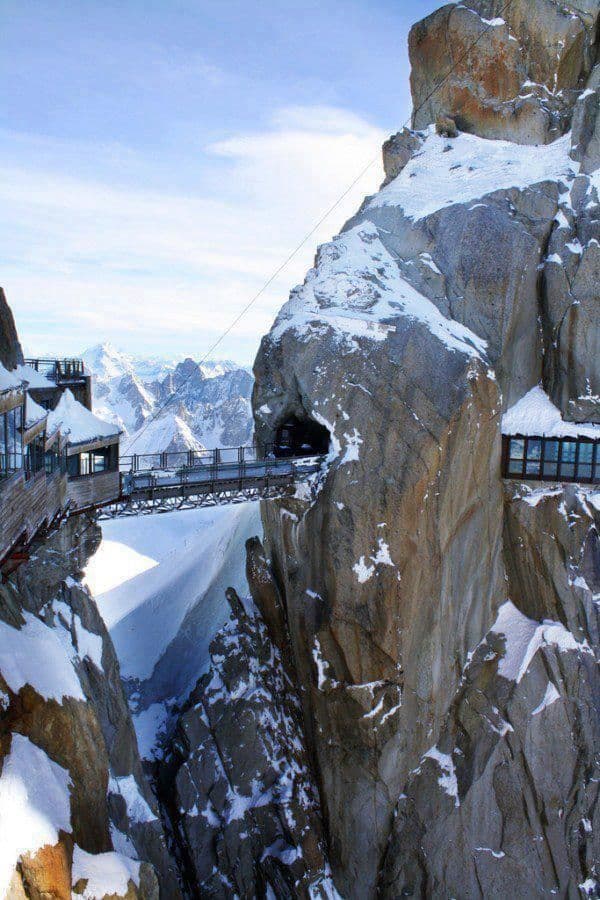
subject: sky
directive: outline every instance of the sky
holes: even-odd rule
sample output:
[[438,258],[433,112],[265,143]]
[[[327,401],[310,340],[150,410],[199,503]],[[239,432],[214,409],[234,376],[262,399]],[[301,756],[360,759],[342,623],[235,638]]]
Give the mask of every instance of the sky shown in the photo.
[[318,244],[330,239],[383,178],[380,143],[403,125],[411,113],[407,37],[411,24],[441,4],[414,0],[24,0],[0,0],[0,238],[3,262],[0,280],[14,313],[26,354],[74,355],[103,340],[134,354],[187,355],[201,359],[318,221],[366,167],[366,173],[211,355],[251,364],[260,341],[293,286],[303,280]]

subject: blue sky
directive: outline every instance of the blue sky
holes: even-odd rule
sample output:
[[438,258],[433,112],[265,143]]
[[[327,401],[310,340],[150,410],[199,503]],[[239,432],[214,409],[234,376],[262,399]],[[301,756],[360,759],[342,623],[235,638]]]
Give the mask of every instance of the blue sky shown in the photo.
[[117,3],[97,0],[2,0],[0,48],[0,201],[3,210],[0,226],[4,263],[2,280],[28,352],[75,353],[103,339],[136,353],[185,353],[199,358],[367,163],[378,159],[359,184],[214,354],[251,363],[259,340],[292,287],[311,264],[317,243],[328,239],[382,178],[379,150],[382,139],[402,125],[410,110],[406,40],[410,24],[438,7],[439,2],[356,2],[352,0],[245,0],[121,0]]

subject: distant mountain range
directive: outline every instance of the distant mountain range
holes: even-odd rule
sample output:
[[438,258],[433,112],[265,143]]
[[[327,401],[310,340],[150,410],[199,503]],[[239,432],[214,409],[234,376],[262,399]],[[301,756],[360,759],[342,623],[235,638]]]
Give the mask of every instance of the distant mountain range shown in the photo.
[[253,427],[250,399],[254,380],[248,369],[226,360],[200,364],[188,357],[139,357],[119,351],[108,342],[89,348],[82,355],[85,365],[94,377],[94,412],[101,417],[119,425],[124,432],[121,445],[123,453],[140,453],[173,452],[216,447],[234,447],[247,444],[252,441]]

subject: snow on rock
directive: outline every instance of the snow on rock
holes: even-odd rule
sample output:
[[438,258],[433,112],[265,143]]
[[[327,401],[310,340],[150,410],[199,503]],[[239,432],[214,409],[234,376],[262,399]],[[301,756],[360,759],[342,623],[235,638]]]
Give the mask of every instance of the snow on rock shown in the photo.
[[544,645],[553,645],[561,652],[573,651],[594,655],[587,641],[578,642],[570,631],[558,622],[547,621],[540,623],[525,616],[517,609],[511,601],[507,601],[500,608],[497,619],[491,631],[496,634],[504,635],[506,641],[504,653],[498,664],[498,673],[505,678],[519,683],[527,671],[537,651]]
[[366,561],[364,556],[361,556],[358,562],[354,565],[353,570],[358,578],[359,583],[363,584],[370,580],[374,573],[378,565],[395,566],[390,556],[388,544],[381,538],[379,538],[377,548],[369,558],[369,562]]
[[74,897],[80,896],[87,900],[100,900],[107,896],[123,896],[127,894],[130,880],[139,887],[140,877],[140,862],[115,852],[108,852],[96,854],[87,853],[75,843],[73,853],[72,878],[72,884],[74,888]]
[[402,316],[421,321],[448,349],[474,357],[485,357],[487,343],[469,329],[454,320],[446,318],[431,301],[420,293],[402,277],[394,259],[381,243],[377,226],[367,220],[339,235],[331,242],[320,247],[316,267],[310,270],[303,285],[293,291],[289,301],[280,312],[270,335],[273,340],[279,340],[287,329],[294,329],[307,340],[330,327],[349,350],[358,349],[357,339],[366,338],[377,341],[385,340],[389,332],[395,330],[394,320]]
[[63,435],[67,435],[70,443],[74,444],[91,441],[98,438],[113,437],[119,433],[119,428],[113,424],[103,421],[76,400],[71,391],[67,389],[62,395],[56,409],[50,412],[48,418],[48,428],[50,432],[60,428]]
[[71,832],[70,803],[69,787],[71,783],[68,771],[49,759],[47,755],[27,738],[17,733],[12,734],[10,753],[4,760],[0,777],[0,896],[4,898],[16,864],[24,853],[33,853],[47,845],[55,845],[59,839],[59,831]]
[[[169,793],[173,795],[173,832],[176,841],[184,841],[198,896],[222,896],[222,884],[227,884],[226,896],[306,896],[311,885],[325,881],[329,872],[323,854],[318,800],[307,759],[299,710],[299,703],[283,665],[280,651],[272,642],[263,619],[247,613],[240,599],[229,594],[233,616],[214,638],[210,648],[210,669],[200,680],[182,712],[169,749]],[[221,846],[237,848],[234,854],[220,853]],[[276,891],[269,895],[268,886]]]
[[587,437],[600,439],[600,424],[583,424],[568,422],[563,419],[559,410],[552,402],[539,384],[530,390],[527,394],[506,412],[502,419],[502,432],[506,435],[540,436],[551,437]]
[[131,774],[127,776],[117,777],[111,777],[109,781],[109,793],[121,796],[124,800],[126,805],[129,822],[144,823],[155,821],[157,817],[153,812],[149,805],[140,792],[136,781],[134,775]]
[[153,419],[132,434],[123,446],[123,453],[149,454],[160,452],[184,452],[188,450],[202,451],[206,448],[197,438],[184,418],[172,409],[167,409],[161,416]]
[[577,173],[579,166],[570,159],[570,134],[545,146],[527,146],[501,140],[490,140],[463,132],[451,142],[435,133],[435,129],[432,125],[427,131],[421,151],[414,156],[399,175],[370,201],[369,207],[398,206],[402,208],[406,216],[418,220],[426,217],[447,206],[477,200],[493,192],[513,188],[522,188],[547,180],[567,179]]
[[544,696],[539,705],[532,711],[532,715],[534,716],[539,714],[548,707],[552,705],[556,700],[560,699],[560,695],[556,687],[553,683],[549,682]]
[[450,797],[454,798],[455,806],[460,806],[457,781],[454,763],[450,754],[442,753],[438,748],[434,746],[424,755],[424,759],[432,759],[437,763],[440,769],[440,774],[438,778],[438,782],[440,786]]
[[51,628],[29,612],[23,611],[24,624],[19,630],[0,620],[0,672],[10,689],[17,694],[27,683],[41,696],[46,700],[53,699],[60,703],[68,696],[81,701],[86,699],[70,655],[56,629]]
[[139,752],[142,759],[152,759],[157,755],[159,742],[165,737],[169,715],[169,710],[166,704],[161,702],[152,704],[132,717],[137,739]]

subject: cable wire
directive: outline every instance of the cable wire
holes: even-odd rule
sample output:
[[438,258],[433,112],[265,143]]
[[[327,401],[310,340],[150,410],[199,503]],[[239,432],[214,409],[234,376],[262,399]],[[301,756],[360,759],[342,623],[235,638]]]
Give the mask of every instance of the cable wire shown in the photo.
[[[311,229],[295,247],[230,324],[212,345],[197,364],[198,368],[204,364],[216,349],[231,332],[272,283],[294,258],[306,243],[337,208],[380,157],[379,151],[362,169],[338,198],[321,216]],[[442,80],[435,86],[412,112],[403,124],[402,129],[408,127],[412,120],[438,91],[445,85],[452,74],[491,29],[497,26],[491,21],[478,36],[454,62]],[[182,381],[175,392],[168,397],[145,421],[142,427],[128,446],[129,452],[149,426],[164,410],[196,372],[192,371]],[[499,18],[501,18],[515,0],[507,0],[500,11]]]

